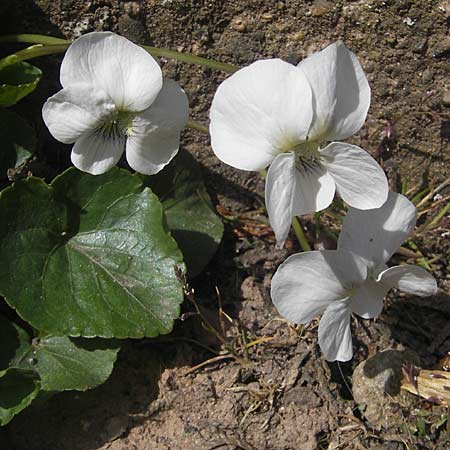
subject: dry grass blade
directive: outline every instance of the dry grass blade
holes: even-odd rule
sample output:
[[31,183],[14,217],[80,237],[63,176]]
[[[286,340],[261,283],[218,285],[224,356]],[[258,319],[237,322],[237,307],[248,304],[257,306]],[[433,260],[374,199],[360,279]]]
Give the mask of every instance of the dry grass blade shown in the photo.
[[415,395],[417,395],[425,399],[434,404],[446,406],[449,406],[450,402],[450,373],[445,371],[437,370],[431,370],[419,369],[409,365],[404,367],[403,372],[404,376],[401,384],[401,388]]

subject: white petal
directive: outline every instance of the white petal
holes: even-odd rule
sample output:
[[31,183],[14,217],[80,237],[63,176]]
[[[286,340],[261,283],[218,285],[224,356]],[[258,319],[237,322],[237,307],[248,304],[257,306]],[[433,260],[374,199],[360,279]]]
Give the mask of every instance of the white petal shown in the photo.
[[152,175],[157,173],[163,169],[173,158],[178,153],[180,142],[180,132],[173,131],[169,131],[162,129],[157,129],[152,131],[148,134],[142,137],[132,136],[127,139],[126,148],[126,157],[129,165],[137,172],[148,175]]
[[379,209],[362,211],[350,207],[344,220],[342,230],[338,242],[338,249],[345,249],[353,252],[379,265],[387,262],[411,233],[415,225],[416,219],[416,208],[407,198],[400,194],[390,192],[386,203]]
[[82,82],[104,90],[113,100],[118,109],[125,111],[141,111],[149,107],[158,94],[162,86],[162,75],[160,67],[151,55],[143,49],[125,38],[110,32],[94,32],[83,35],[73,42],[68,49],[62,62],[60,76],[61,85],[65,88]]
[[139,126],[155,127],[167,129],[171,129],[181,131],[185,126],[189,116],[189,104],[187,96],[184,90],[174,80],[168,79],[164,79],[162,88],[157,97],[150,107],[138,114],[136,118],[139,122]]
[[77,140],[72,150],[71,157],[72,163],[79,169],[94,175],[102,174],[117,164],[123,152],[125,145],[125,137],[111,138],[105,138],[101,131],[97,131],[81,137]]
[[269,219],[271,226],[274,231],[278,246],[282,248],[290,230],[293,213],[294,192],[296,191],[296,179],[295,156],[293,153],[284,153],[277,156],[273,161],[268,170],[265,187],[265,201]]
[[104,121],[114,113],[115,107],[110,97],[103,91],[99,89],[95,89],[88,85],[84,84],[79,84],[60,91],[48,99],[44,105],[42,111],[43,119],[51,134],[59,141],[67,144],[75,142],[77,138],[86,133],[95,129]]
[[272,280],[271,287],[271,297],[274,304],[281,315],[290,321],[296,323],[307,323],[323,312],[330,303],[348,297],[348,292],[355,285],[362,283],[366,276],[366,267],[361,259],[355,257],[349,252],[339,252],[331,251],[315,251],[302,253],[290,256],[278,269]]
[[390,288],[381,283],[379,283],[373,280],[366,280],[356,291],[351,297],[351,306],[352,312],[360,316],[365,319],[370,319],[378,316],[382,311],[384,302],[384,298]]
[[388,184],[386,176],[383,170],[375,160],[365,151],[357,146],[345,143],[333,142],[320,151],[323,158],[323,164],[332,176],[336,184],[336,189],[345,202],[352,207],[365,210],[370,209],[379,208],[386,202],[388,194]]
[[163,88],[153,104],[146,110],[133,119],[132,129],[129,135],[126,146],[126,154],[127,160],[131,167],[138,172],[150,175],[158,172],[171,161],[178,151],[180,143],[180,134],[188,119],[189,111],[188,99],[183,89],[173,80],[164,80]]
[[356,133],[362,126],[366,118],[371,96],[370,89],[366,76],[356,56],[346,48],[343,42],[339,41],[301,61],[299,66],[305,73],[312,88],[315,113],[310,132],[310,139],[315,140],[342,140]]
[[297,67],[277,59],[258,61],[238,71],[223,82],[219,87],[213,99],[210,114],[210,122],[211,145],[217,157],[224,162],[234,167],[245,170],[260,170],[266,167],[278,153],[289,150],[293,145],[305,140],[312,118],[312,96],[309,84],[305,76]]
[[329,206],[333,200],[335,192],[335,182],[332,177],[322,165],[315,165],[310,169],[306,169],[296,170],[296,180],[294,196],[293,211],[293,215],[297,216],[323,210]]
[[331,361],[337,360],[342,362],[349,361],[352,357],[352,340],[350,324],[350,309],[348,299],[332,302],[326,309],[320,321],[318,331],[318,342],[326,360]]
[[436,294],[438,290],[436,280],[424,269],[420,267],[412,265],[401,265],[392,267],[380,273],[378,280],[382,283],[389,287],[395,287],[408,293],[424,297]]
[[282,248],[289,232],[293,216],[311,213],[327,208],[332,202],[335,191],[335,184],[333,178],[327,173],[325,168],[319,165],[315,165],[307,168],[303,167],[299,170],[296,166],[296,158],[294,153],[290,152],[281,154],[275,157],[268,171],[265,188],[265,199],[270,223],[276,235],[277,245]]

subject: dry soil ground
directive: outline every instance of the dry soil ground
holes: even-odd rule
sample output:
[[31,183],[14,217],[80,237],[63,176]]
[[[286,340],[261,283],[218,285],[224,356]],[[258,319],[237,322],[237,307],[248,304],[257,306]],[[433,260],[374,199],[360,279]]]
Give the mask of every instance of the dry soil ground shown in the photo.
[[[99,388],[84,394],[63,393],[20,414],[4,433],[4,447],[19,450],[208,450],[216,449],[297,450],[332,449],[450,449],[450,439],[444,422],[446,410],[415,398],[383,397],[379,407],[386,410],[384,425],[376,426],[363,415],[366,405],[358,405],[351,395],[351,374],[358,363],[381,350],[411,348],[424,367],[432,367],[443,353],[450,350],[450,317],[447,222],[416,239],[420,249],[428,260],[443,292],[436,298],[425,300],[392,294],[386,302],[386,310],[376,322],[355,321],[354,361],[340,366],[324,363],[317,346],[317,322],[302,330],[291,327],[277,316],[269,297],[270,279],[280,262],[298,249],[293,238],[285,250],[276,250],[260,206],[264,186],[258,174],[238,171],[222,164],[212,153],[207,136],[189,129],[184,133],[183,146],[201,162],[205,179],[218,211],[228,218],[223,244],[205,274],[192,281],[205,317],[215,322],[230,352],[217,354],[226,349],[216,337],[202,329],[199,316],[177,323],[173,334],[162,339],[126,343],[110,380]],[[394,190],[407,180],[411,196],[428,186],[435,187],[450,176],[450,2],[434,0],[282,1],[151,0],[143,1],[89,0],[12,0],[3,5],[2,33],[40,33],[71,38],[93,30],[113,30],[139,43],[171,48],[243,66],[261,58],[278,57],[294,63],[340,38],[357,54],[367,73],[372,89],[372,103],[366,125],[353,140],[382,161]],[[166,75],[179,81],[189,95],[193,119],[206,123],[213,92],[226,75],[217,71],[162,59]],[[44,99],[57,90],[59,56],[34,61],[45,69],[45,79],[32,99],[21,109],[34,119]],[[68,165],[69,150],[58,145],[41,129],[41,166],[36,174],[50,176]],[[219,307],[215,287],[219,288],[224,309],[231,319],[217,320]],[[328,247],[334,245],[321,236],[318,243]],[[212,361],[193,371],[193,366],[215,357]],[[395,132],[391,139],[386,139],[387,126]]]

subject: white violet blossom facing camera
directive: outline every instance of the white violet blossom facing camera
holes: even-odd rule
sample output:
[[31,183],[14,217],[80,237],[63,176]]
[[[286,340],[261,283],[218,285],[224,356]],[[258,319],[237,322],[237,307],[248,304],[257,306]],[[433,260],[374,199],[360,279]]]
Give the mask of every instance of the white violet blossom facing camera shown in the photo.
[[337,250],[313,251],[292,255],[278,268],[272,280],[271,291],[272,301],[282,316],[294,323],[304,324],[309,322],[318,315],[323,314],[319,324],[318,333],[319,345],[327,360],[349,361],[352,356],[352,342],[350,324],[351,313],[355,313],[363,318],[368,319],[378,316],[382,311],[384,297],[391,288],[397,288],[408,293],[420,296],[428,296],[436,293],[437,287],[435,279],[425,270],[417,266],[403,265],[387,268],[386,263],[412,232],[416,221],[416,209],[412,203],[402,195],[390,192],[386,203],[379,209],[364,211],[350,208],[343,224],[343,228],[339,238]]
[[261,170],[270,165],[267,176],[265,192],[266,204],[271,225],[274,230],[279,247],[283,245],[290,228],[292,217],[325,209],[332,201],[336,190],[348,205],[364,210],[380,207],[387,200],[388,186],[384,172],[374,159],[365,151],[354,145],[334,141],[345,139],[357,132],[364,123],[370,103],[370,88],[362,67],[354,54],[338,41],[294,66],[279,59],[260,60],[238,71],[220,85],[213,100],[210,115],[211,145],[217,157],[225,163],[242,170]]
[[104,173],[116,164],[125,150],[128,163],[136,171],[145,174],[155,174],[168,164],[178,151],[181,131],[188,120],[189,107],[186,94],[177,83],[171,80],[163,80],[161,69],[156,61],[147,51],[123,37],[110,32],[92,32],[78,38],[69,47],[62,62],[60,80],[63,89],[48,99],[43,107],[43,119],[51,133],[58,141],[67,144],[74,143],[71,155],[72,162],[78,169],[95,175]]

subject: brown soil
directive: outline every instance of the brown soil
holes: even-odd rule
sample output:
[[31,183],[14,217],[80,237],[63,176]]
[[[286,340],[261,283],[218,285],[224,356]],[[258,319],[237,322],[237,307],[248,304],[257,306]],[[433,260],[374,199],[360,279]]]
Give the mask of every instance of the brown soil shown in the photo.
[[[184,133],[183,145],[201,162],[206,182],[220,213],[238,216],[241,222],[226,222],[225,240],[205,273],[192,282],[205,317],[214,322],[225,344],[203,329],[197,316],[178,323],[171,335],[160,339],[126,343],[110,380],[105,385],[86,393],[62,393],[21,413],[4,432],[5,449],[28,450],[91,450],[322,449],[450,449],[450,438],[443,425],[437,425],[447,411],[410,397],[408,407],[392,399],[390,407],[400,419],[375,430],[365,419],[350,393],[351,374],[358,362],[386,348],[409,348],[418,354],[424,366],[433,367],[439,356],[450,349],[450,275],[448,269],[449,238],[440,227],[417,240],[423,254],[433,260],[432,269],[443,291],[440,297],[424,300],[392,294],[379,320],[354,322],[354,358],[351,363],[338,365],[324,363],[317,346],[317,322],[302,330],[292,327],[278,317],[269,299],[270,279],[279,264],[298,248],[292,239],[284,251],[275,250],[272,235],[253,224],[264,222],[261,209],[264,184],[257,174],[238,171],[221,163],[213,154],[206,137],[190,129]],[[12,0],[4,32],[53,34],[69,38],[94,30],[114,30],[139,43],[171,48],[243,66],[261,58],[278,57],[294,63],[340,38],[357,54],[367,73],[372,89],[372,104],[366,125],[353,141],[381,159],[395,189],[407,178],[412,194],[446,180],[450,174],[450,2],[433,0],[285,1],[148,0],[144,1],[89,0]],[[161,60],[166,75],[179,81],[189,95],[193,118],[206,123],[212,95],[225,74],[179,62]],[[25,114],[34,115],[45,97],[57,90],[58,56],[34,61],[45,68],[47,74],[32,103],[21,107]],[[68,164],[68,149],[57,146],[42,128],[42,158],[53,171]],[[220,291],[224,311],[231,317],[218,320],[219,305],[215,287]],[[387,142],[383,137],[388,124],[394,127],[395,136]],[[191,368],[211,358],[217,358],[197,369]],[[244,343],[254,341],[255,345],[244,351]],[[425,432],[418,424],[425,421]]]

